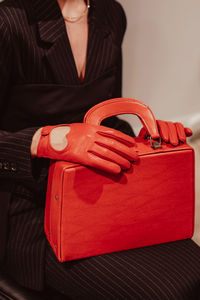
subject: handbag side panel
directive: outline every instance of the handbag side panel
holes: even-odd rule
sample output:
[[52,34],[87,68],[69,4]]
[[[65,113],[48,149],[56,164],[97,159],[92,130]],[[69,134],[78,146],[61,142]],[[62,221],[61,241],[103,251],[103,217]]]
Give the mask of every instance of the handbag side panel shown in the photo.
[[56,256],[60,259],[60,250],[61,252],[60,246],[61,224],[62,192],[63,186],[64,172],[67,163],[68,168],[76,164],[72,164],[61,161],[51,161],[49,169],[48,181],[46,198],[45,209],[45,213],[44,230],[47,238]]
[[50,222],[51,204],[51,197],[52,179],[53,175],[55,166],[55,163],[51,162],[49,167],[48,180],[46,196],[45,208],[45,212],[44,229],[45,233],[48,240],[50,243]]

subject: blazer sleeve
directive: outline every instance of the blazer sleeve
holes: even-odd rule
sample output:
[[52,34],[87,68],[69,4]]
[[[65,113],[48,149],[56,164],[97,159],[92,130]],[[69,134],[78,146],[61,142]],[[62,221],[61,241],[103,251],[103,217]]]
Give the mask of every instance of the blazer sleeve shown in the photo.
[[[46,180],[48,173],[48,160],[38,159],[31,159],[30,152],[30,147],[32,140],[33,135],[38,128],[29,128],[13,133],[0,130],[0,173],[1,183],[3,179],[12,181],[16,181],[24,184],[35,189]],[[1,114],[3,114],[3,109],[9,90],[12,83],[12,69],[13,65],[12,60],[12,54],[14,50],[12,47],[12,36],[8,26],[4,21],[2,17],[0,20],[0,106]]]
[[114,88],[113,98],[117,98],[122,97],[122,49],[120,49],[120,53],[117,63],[116,76]]
[[[111,25],[113,31],[114,41],[118,46],[119,48],[119,52],[118,59],[116,63],[116,68],[117,66],[116,73],[116,77],[114,89],[114,97],[121,97],[122,95],[122,45],[127,25],[127,21],[125,12],[122,6],[119,2],[115,1],[111,1],[110,4],[110,10],[108,15],[108,19]],[[110,20],[110,15],[114,15],[115,17],[116,18]]]

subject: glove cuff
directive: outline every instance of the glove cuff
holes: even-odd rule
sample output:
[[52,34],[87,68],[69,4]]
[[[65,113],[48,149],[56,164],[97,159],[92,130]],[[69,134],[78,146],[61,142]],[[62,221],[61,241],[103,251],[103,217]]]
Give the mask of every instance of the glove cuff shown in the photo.
[[51,146],[50,139],[50,132],[55,128],[65,126],[70,126],[70,124],[60,124],[58,125],[52,125],[46,126],[42,128],[41,134],[37,149],[37,157],[51,158],[51,154],[54,154],[53,157],[54,157],[55,153],[60,153],[66,150],[64,149],[61,151],[59,151],[55,149]]

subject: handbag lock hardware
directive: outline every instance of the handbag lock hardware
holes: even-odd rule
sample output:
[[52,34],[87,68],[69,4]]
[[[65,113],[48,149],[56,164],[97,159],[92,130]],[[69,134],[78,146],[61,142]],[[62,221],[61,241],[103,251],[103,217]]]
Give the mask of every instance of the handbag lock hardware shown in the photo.
[[158,141],[154,141],[150,135],[149,138],[151,147],[155,150],[161,148],[162,148],[162,144],[161,141],[162,141],[160,137],[159,137]]

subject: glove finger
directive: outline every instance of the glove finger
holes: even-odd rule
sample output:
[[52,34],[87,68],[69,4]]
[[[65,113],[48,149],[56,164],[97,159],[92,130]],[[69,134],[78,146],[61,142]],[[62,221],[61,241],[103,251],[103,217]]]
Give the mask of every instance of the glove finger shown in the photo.
[[130,161],[126,159],[118,154],[112,151],[107,148],[101,146],[95,143],[91,150],[89,150],[89,152],[94,154],[104,159],[115,163],[121,166],[121,168],[125,169],[129,169],[131,166],[131,165]]
[[118,141],[121,143],[126,145],[130,147],[134,146],[135,142],[134,138],[121,132],[111,128],[106,128],[108,127],[101,126],[101,129],[96,131],[98,132],[97,133],[102,136],[108,137]]
[[169,133],[168,129],[167,122],[161,120],[157,120],[157,123],[160,135],[162,140],[166,142],[169,142]]
[[186,136],[184,127],[182,123],[177,122],[176,124],[175,122],[175,125],[177,132],[179,140],[184,143],[185,141],[186,143]]
[[178,136],[175,124],[172,122],[167,122],[169,133],[169,140],[170,144],[174,145],[172,146],[177,146],[179,143]]
[[138,159],[138,156],[136,152],[133,147],[131,148],[127,146],[116,140],[104,137],[94,142],[101,146],[105,148],[109,149],[114,152],[120,154],[118,155],[122,156],[131,161],[134,161]]
[[88,156],[87,167],[88,165],[97,169],[103,170],[103,171],[114,174],[119,174],[121,171],[121,169],[119,165],[114,163],[114,162],[109,161],[104,159],[100,157],[95,155],[94,153],[90,152],[88,152]]
[[139,133],[138,137],[146,138],[145,137],[147,136],[147,130],[143,127],[142,127]]
[[192,135],[193,133],[191,129],[189,128],[183,128],[185,129],[185,133],[187,137],[193,136]]

